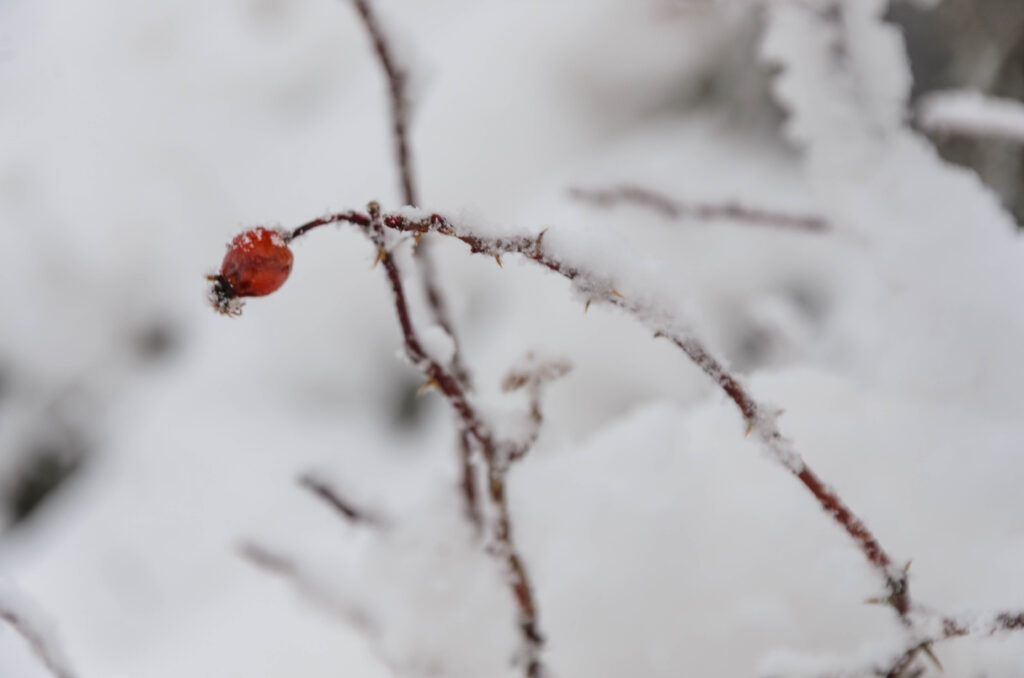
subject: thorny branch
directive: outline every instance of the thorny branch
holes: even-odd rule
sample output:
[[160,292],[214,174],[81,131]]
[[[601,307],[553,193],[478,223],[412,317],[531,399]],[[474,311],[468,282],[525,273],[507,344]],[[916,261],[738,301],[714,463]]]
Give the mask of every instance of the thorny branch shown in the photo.
[[[408,128],[410,106],[407,91],[407,75],[395,58],[388,39],[370,0],[353,0],[353,4],[372,43],[374,51],[387,80],[396,164],[399,172],[404,205],[416,206],[419,202],[412,162]],[[456,377],[467,387],[472,383],[470,373],[463,361],[459,344],[444,295],[438,283],[435,263],[429,248],[429,241],[424,241],[415,248],[415,256],[427,302],[435,322],[452,337],[456,345],[452,367]],[[463,448],[464,457],[468,452]]]
[[671,220],[686,218],[702,220],[717,220],[724,219],[755,226],[762,226],[814,233],[823,233],[831,228],[826,220],[818,216],[795,214],[745,206],[736,202],[714,203],[690,203],[679,201],[649,189],[633,185],[620,185],[603,189],[569,188],[569,194],[574,199],[604,207],[613,207],[619,204],[628,204],[652,210]]
[[[374,10],[371,0],[352,0],[355,8],[370,39],[386,79],[388,88],[396,164],[399,172],[404,204],[412,206],[418,205],[418,194],[414,177],[408,131],[409,103],[406,87],[407,75],[395,59],[387,37]],[[414,250],[414,256],[421,283],[432,318],[451,338],[455,347],[451,363],[452,374],[467,390],[472,388],[471,374],[463,358],[461,346],[445,297],[440,287],[429,239],[418,243]],[[482,525],[476,480],[472,460],[473,451],[469,436],[460,431],[458,446],[462,475],[460,483],[467,517],[475,528],[479,529]]]
[[[658,319],[664,314],[655,314],[641,303],[627,299],[609,283],[604,289],[590,290],[600,300],[627,311],[654,331],[656,337],[664,337],[679,348],[708,376],[714,380],[739,409],[747,423],[749,434],[754,433],[771,455],[797,477],[821,505],[858,545],[866,558],[882,575],[889,593],[888,600],[906,625],[911,603],[907,589],[906,573],[892,559],[859,517],[850,510],[832,488],[826,485],[804,461],[777,427],[777,411],[758,403],[744,387],[712,354],[696,336]],[[411,220],[401,216],[388,217],[384,222],[388,227],[405,232],[434,232],[458,238],[470,246],[472,252],[496,256],[516,252],[572,281],[581,277],[581,269],[548,253],[543,246],[543,231],[537,237],[516,236],[503,238],[480,236],[458,227],[437,213],[425,219]]]
[[905,678],[919,656],[924,653],[940,670],[942,668],[932,650],[932,646],[941,641],[970,636],[975,637],[983,637],[995,635],[1004,632],[1024,630],[1024,612],[1001,612],[986,618],[971,620],[953,617],[942,617],[940,621],[941,631],[929,637],[917,640],[887,667],[874,670],[876,674],[888,678]]
[[523,453],[515,445],[496,440],[490,428],[472,404],[465,388],[448,366],[442,365],[425,350],[411,319],[406,292],[398,264],[387,246],[385,218],[376,203],[370,203],[366,214],[347,212],[314,220],[295,229],[289,237],[289,241],[319,226],[337,222],[351,223],[361,228],[378,250],[377,260],[383,268],[390,286],[407,358],[446,398],[458,417],[467,442],[478,448],[483,458],[486,475],[486,492],[495,514],[490,529],[490,552],[503,562],[519,615],[519,627],[523,641],[524,669],[526,678],[540,678],[544,672],[540,654],[545,640],[540,630],[534,591],[513,537],[505,482],[509,461]]
[[[602,301],[624,310],[677,347],[725,392],[741,412],[747,424],[747,433],[755,435],[770,454],[803,484],[819,504],[856,543],[869,563],[881,575],[887,590],[885,601],[893,607],[904,625],[909,627],[911,606],[906,570],[895,562],[864,523],[806,463],[782,434],[777,425],[778,412],[758,402],[697,337],[661,318],[668,317],[624,296],[613,287],[610,281],[605,281],[603,288],[587,287],[593,300]],[[503,254],[518,254],[572,281],[582,281],[582,268],[549,253],[543,245],[544,230],[536,236],[487,237],[458,226],[436,213],[422,219],[411,219],[399,214],[381,216],[375,203],[370,203],[379,245],[383,246],[383,227],[411,234],[436,233],[456,238],[469,245],[471,251],[500,259]],[[466,428],[485,449],[484,453],[490,467],[492,458],[500,464],[502,455],[497,454],[488,434],[483,432],[457,383],[437,383],[462,418]],[[423,352],[405,327],[409,326],[407,312],[399,308],[399,315],[407,341],[407,350],[415,365],[421,363]],[[384,260],[400,307],[404,307],[404,300],[400,300],[400,283],[389,254],[384,254]],[[425,371],[432,378],[447,377],[439,367],[428,361]],[[338,214],[339,221],[352,221],[354,212]],[[330,215],[311,223],[331,223]],[[309,224],[297,228],[296,232],[309,230]],[[369,219],[359,214],[360,221]]]

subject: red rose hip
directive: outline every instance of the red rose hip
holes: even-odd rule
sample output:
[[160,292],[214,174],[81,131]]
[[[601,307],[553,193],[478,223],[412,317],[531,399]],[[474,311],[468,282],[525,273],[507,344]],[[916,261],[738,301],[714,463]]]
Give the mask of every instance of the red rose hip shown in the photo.
[[211,300],[218,311],[230,315],[237,315],[242,307],[239,298],[265,296],[277,290],[289,276],[294,258],[284,236],[276,230],[258,227],[237,235],[229,245],[218,275],[209,277],[212,282]]

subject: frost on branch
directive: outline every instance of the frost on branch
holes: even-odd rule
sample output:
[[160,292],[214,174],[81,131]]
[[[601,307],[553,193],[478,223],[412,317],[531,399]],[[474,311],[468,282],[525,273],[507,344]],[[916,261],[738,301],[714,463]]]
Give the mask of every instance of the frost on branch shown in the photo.
[[30,599],[8,582],[0,579],[0,619],[22,637],[39,660],[55,678],[76,678],[77,674],[73,671],[51,623]]
[[932,93],[924,97],[918,105],[917,120],[921,128],[930,134],[962,136],[1003,140],[1024,145],[1024,102],[991,96],[975,91],[957,90]]

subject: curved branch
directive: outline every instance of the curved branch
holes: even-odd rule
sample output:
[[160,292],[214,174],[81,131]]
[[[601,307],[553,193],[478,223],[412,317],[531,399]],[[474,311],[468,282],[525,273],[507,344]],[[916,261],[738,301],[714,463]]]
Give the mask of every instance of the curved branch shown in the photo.
[[[825,483],[806,463],[777,427],[778,412],[758,402],[697,337],[679,327],[664,310],[650,308],[624,297],[609,283],[602,289],[588,289],[594,300],[604,302],[625,310],[654,332],[656,337],[664,337],[684,352],[688,358],[719,386],[738,408],[746,421],[748,434],[755,434],[767,451],[805,486],[822,508],[855,542],[869,563],[881,576],[888,592],[886,600],[896,611],[903,624],[909,626],[910,599],[905,568],[898,566],[865,524],[842,500],[836,491]],[[495,257],[512,253],[518,254],[572,281],[579,279],[583,272],[580,266],[555,256],[543,247],[544,230],[535,237],[519,236],[497,237],[477,234],[462,226],[458,226],[438,213],[422,219],[410,219],[399,214],[383,218],[384,225],[398,231],[413,233],[431,232],[454,237],[469,245],[472,252]],[[600,275],[588,275],[589,280],[600,279]]]

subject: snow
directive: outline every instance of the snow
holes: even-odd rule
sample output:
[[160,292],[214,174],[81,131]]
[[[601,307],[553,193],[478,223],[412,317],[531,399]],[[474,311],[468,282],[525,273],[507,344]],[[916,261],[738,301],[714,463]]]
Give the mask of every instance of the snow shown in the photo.
[[930,133],[942,135],[955,135],[1002,140],[1017,143],[1024,143],[1024,103],[1015,100],[989,96],[976,91],[959,91],[930,92],[918,105],[917,120],[922,129]]
[[[683,3],[670,14],[628,2],[510,3],[380,0],[401,59],[416,62],[412,143],[423,209],[401,208],[410,219],[437,212],[490,235],[544,235],[545,250],[594,272],[574,284],[511,255],[498,264],[438,236],[432,249],[474,383],[472,397],[497,432],[519,440],[533,433],[523,394],[502,392],[502,382],[527,354],[571,361],[574,370],[544,391],[542,434],[507,476],[513,529],[536,594],[547,662],[555,676],[803,675],[861,669],[902,650],[906,637],[890,609],[862,604],[887,592],[858,549],[787,470],[758,450],[776,427],[909,571],[914,599],[947,614],[970,609],[982,623],[995,611],[1024,608],[1019,388],[1024,379],[1023,255],[1015,224],[973,173],[947,165],[908,124],[909,73],[898,28],[883,21],[886,2],[843,0],[841,23],[812,3]],[[51,432],[65,429],[89,451],[80,471],[23,523],[3,507],[0,570],[56,624],[78,677],[512,676],[520,639],[504,573],[464,520],[452,419],[441,396],[413,397],[424,378],[395,354],[402,342],[375,249],[356,228],[320,229],[292,243],[296,265],[286,286],[227,321],[206,307],[204,274],[219,262],[223,242],[253,224],[297,225],[325,212],[398,204],[384,85],[352,8],[343,2],[256,0],[159,4],[113,1],[21,0],[0,4],[0,224],[4,262],[0,301],[0,497]],[[733,198],[747,205],[825,216],[834,229],[813,236],[715,221],[695,228],[640,210],[602,210],[567,199],[566,188],[626,183],[707,204]],[[947,674],[1012,678],[1024,672],[1024,634],[935,644]],[[753,430],[715,384],[654,329],[697,335],[765,405]],[[410,238],[389,241],[409,287],[415,325],[432,357],[450,360],[453,338],[428,320],[412,267]],[[387,526],[350,524],[295,483],[311,468]],[[0,624],[0,677],[44,678],[48,675],[21,637]],[[238,555],[241,543],[257,544],[297,565],[291,579],[262,570]],[[140,332],[169,326],[177,346],[156,360],[138,346]],[[642,313],[646,326],[611,305],[614,290]]]
[[430,325],[420,330],[418,335],[423,348],[431,359],[443,366],[450,365],[456,351],[456,346],[453,338],[439,325]]

